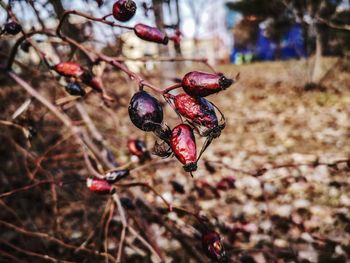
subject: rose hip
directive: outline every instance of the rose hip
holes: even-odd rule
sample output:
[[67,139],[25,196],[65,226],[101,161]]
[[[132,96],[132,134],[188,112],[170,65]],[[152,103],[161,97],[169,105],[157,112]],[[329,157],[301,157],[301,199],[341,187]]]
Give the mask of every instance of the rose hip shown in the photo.
[[131,0],[119,0],[114,3],[112,11],[113,17],[117,20],[122,21],[120,22],[125,22],[129,20],[135,15],[137,7],[135,2]]
[[187,73],[182,80],[182,86],[184,90],[188,95],[196,97],[203,97],[219,92],[228,88],[233,83],[233,79],[227,79],[224,75],[220,74],[214,74],[196,71]]
[[222,245],[220,236],[217,232],[213,231],[208,232],[202,236],[202,245],[203,249],[208,257],[220,263],[224,263],[228,262],[228,258],[224,249],[223,245]]
[[156,27],[152,27],[142,24],[139,23],[134,26],[134,30],[136,35],[140,38],[147,41],[158,43],[166,45],[168,43],[169,39],[165,33],[161,31],[157,28]]
[[180,124],[175,127],[172,131],[170,142],[171,149],[179,161],[184,165],[183,167],[186,172],[191,172],[197,170],[197,164],[196,159],[197,155],[196,150],[196,143],[193,131],[189,125],[185,124]]
[[180,94],[174,97],[174,101],[175,107],[179,114],[189,119],[195,123],[208,128],[212,129],[218,126],[218,119],[216,115],[214,106],[210,102],[204,98],[199,97],[195,98],[190,96],[186,94]]
[[131,154],[132,154],[138,157],[140,160],[142,162],[151,158],[150,155],[150,154],[144,141],[139,139],[131,139],[129,140],[128,141],[128,148]]
[[160,128],[163,120],[163,111],[161,106],[158,100],[146,92],[144,91],[140,91],[135,93],[130,102],[128,110],[130,118],[134,125],[138,128],[144,131],[155,131]]
[[88,178],[86,182],[86,184],[90,191],[94,193],[103,195],[108,194],[110,194],[114,193],[114,189],[112,185],[110,184],[105,180],[100,179],[96,178]]
[[67,61],[69,62],[62,62],[54,66],[53,69],[58,73],[63,76],[68,77],[79,77],[83,75],[85,71],[84,70],[79,63],[71,62]]

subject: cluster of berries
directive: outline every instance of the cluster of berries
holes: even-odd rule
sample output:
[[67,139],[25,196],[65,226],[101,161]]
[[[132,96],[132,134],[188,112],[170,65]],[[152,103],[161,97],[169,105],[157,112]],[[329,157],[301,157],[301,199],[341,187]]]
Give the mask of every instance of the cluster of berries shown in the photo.
[[[203,97],[213,94],[226,89],[233,83],[233,80],[227,78],[221,74],[214,74],[194,71],[186,74],[183,78],[180,85],[176,86],[177,88],[182,87],[185,92],[175,96],[169,93],[172,90],[165,90],[163,94],[164,98],[172,107],[178,115],[183,117],[188,121],[178,125],[171,130],[167,125],[163,123],[164,116],[161,104],[157,99],[142,89],[132,96],[129,106],[129,115],[132,122],[137,128],[147,132],[152,132],[163,141],[155,144],[154,153],[163,157],[167,157],[173,154],[183,165],[184,170],[188,172],[196,171],[198,159],[214,138],[218,138],[225,126],[224,117],[214,104]],[[203,146],[200,154],[197,159],[197,151],[196,140],[194,134],[195,129],[200,135],[207,138]],[[221,114],[221,119],[218,118],[217,111]]]

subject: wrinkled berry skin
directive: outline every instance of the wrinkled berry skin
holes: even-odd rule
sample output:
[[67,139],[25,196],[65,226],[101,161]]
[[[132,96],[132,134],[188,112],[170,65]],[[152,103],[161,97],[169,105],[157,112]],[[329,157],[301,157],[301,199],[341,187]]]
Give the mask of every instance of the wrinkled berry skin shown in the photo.
[[65,88],[65,89],[70,95],[75,96],[85,96],[86,92],[85,91],[78,83],[74,82],[69,82],[71,83],[68,83],[66,87]]
[[205,97],[212,94],[219,92],[226,89],[233,84],[233,80],[227,78],[221,74],[214,74],[196,71],[187,73],[182,80],[182,86],[184,90],[188,95],[196,97]]
[[210,102],[204,98],[198,97],[192,97],[186,94],[180,94],[174,97],[174,103],[175,107],[179,114],[189,119],[195,123],[208,128],[212,129],[218,126],[218,119],[216,115],[214,106]]
[[85,71],[84,70],[79,63],[71,62],[67,61],[69,62],[62,62],[54,66],[53,69],[58,73],[63,76],[68,77],[79,77],[83,75]]
[[122,170],[118,170],[112,171],[106,174],[105,176],[105,180],[110,184],[112,184],[119,181],[124,178],[128,176],[129,175],[129,171],[128,169],[124,169]]
[[131,0],[117,0],[113,6],[112,13],[114,18],[119,21],[124,22],[128,21],[135,15],[137,7],[135,2]]
[[217,232],[213,231],[209,231],[211,232],[208,232],[202,236],[202,245],[203,249],[208,257],[220,263],[226,263],[228,262],[228,258],[224,249],[223,245],[222,245],[220,236]]
[[4,31],[8,34],[13,35],[17,35],[20,31],[21,33],[22,27],[22,26],[16,22],[12,21],[7,23],[4,26]]
[[166,45],[168,43],[169,39],[165,33],[161,31],[157,28],[156,27],[152,27],[142,24],[138,23],[140,24],[136,24],[134,28],[135,34],[140,38],[147,41],[158,43]]
[[197,156],[196,149],[196,144],[194,134],[192,129],[189,125],[185,124],[180,124],[173,129],[170,140],[170,145],[173,152],[179,161],[184,165],[183,167],[186,172],[191,172],[196,170],[197,168],[196,160]]
[[114,189],[106,180],[102,180],[97,178],[88,178],[86,182],[86,184],[90,191],[97,194],[103,195],[110,194],[114,193]]
[[130,118],[134,125],[138,128],[144,131],[153,131],[157,130],[160,126],[163,120],[163,111],[161,106],[158,100],[146,92],[144,91],[140,91],[135,93],[130,102],[128,109]]

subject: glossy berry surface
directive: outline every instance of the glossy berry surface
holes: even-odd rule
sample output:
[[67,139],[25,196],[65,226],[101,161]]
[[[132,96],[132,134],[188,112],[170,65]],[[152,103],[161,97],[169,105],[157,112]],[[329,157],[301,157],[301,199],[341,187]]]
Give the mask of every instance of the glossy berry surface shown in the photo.
[[12,21],[7,23],[4,26],[4,31],[8,34],[15,35],[22,31],[22,26],[16,22]]
[[177,158],[184,166],[185,171],[190,172],[195,171],[197,168],[196,160],[197,156],[196,149],[196,143],[193,131],[189,125],[185,124],[180,124],[173,129],[171,134],[170,145],[173,152]]
[[224,249],[223,245],[222,245],[220,236],[217,232],[213,231],[210,231],[202,236],[202,246],[204,251],[208,257],[215,261],[220,263],[224,263],[228,262],[228,258]]
[[114,188],[105,180],[103,180],[95,178],[88,178],[86,182],[86,184],[90,191],[94,193],[103,195],[108,194],[110,194],[114,192]]
[[114,18],[119,21],[124,22],[128,21],[129,20],[135,15],[137,7],[135,2],[131,0],[117,0],[113,6],[112,13]]
[[233,84],[233,79],[229,79],[224,76],[220,74],[214,74],[196,71],[194,71],[186,74],[182,80],[182,86],[184,90],[188,95],[196,97],[204,97],[221,91],[226,89]]
[[163,120],[163,111],[161,106],[158,100],[146,92],[144,91],[140,91],[135,93],[130,102],[128,109],[130,118],[134,125],[140,129],[144,131],[154,131],[159,128]]
[[61,75],[67,77],[79,77],[83,75],[84,74],[84,70],[81,66],[80,64],[73,62],[62,62],[54,66],[54,70]]
[[165,33],[161,31],[157,28],[156,27],[152,27],[142,24],[138,23],[140,24],[136,24],[134,28],[135,34],[140,38],[147,41],[158,43],[166,45],[168,43],[169,39]]
[[67,92],[68,93],[73,96],[83,96],[87,93],[85,91],[78,83],[74,82],[71,82],[66,85],[65,89]]
[[105,175],[105,180],[109,183],[111,184],[119,181],[124,178],[128,176],[130,172],[129,171],[128,169],[123,169],[121,170],[115,170],[110,172]]
[[209,101],[204,98],[198,97],[192,97],[186,94],[180,94],[174,97],[174,103],[175,107],[179,114],[190,120],[195,123],[208,128],[214,128],[218,126],[218,119],[214,107]]

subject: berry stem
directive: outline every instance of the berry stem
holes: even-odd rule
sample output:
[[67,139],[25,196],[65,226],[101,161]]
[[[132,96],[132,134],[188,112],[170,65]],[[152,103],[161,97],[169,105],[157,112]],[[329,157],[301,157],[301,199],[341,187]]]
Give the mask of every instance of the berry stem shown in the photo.
[[176,83],[178,84],[174,84],[174,85],[169,87],[164,90],[163,89],[163,93],[162,91],[163,95],[166,94],[175,89],[182,87],[182,84],[180,83]]

